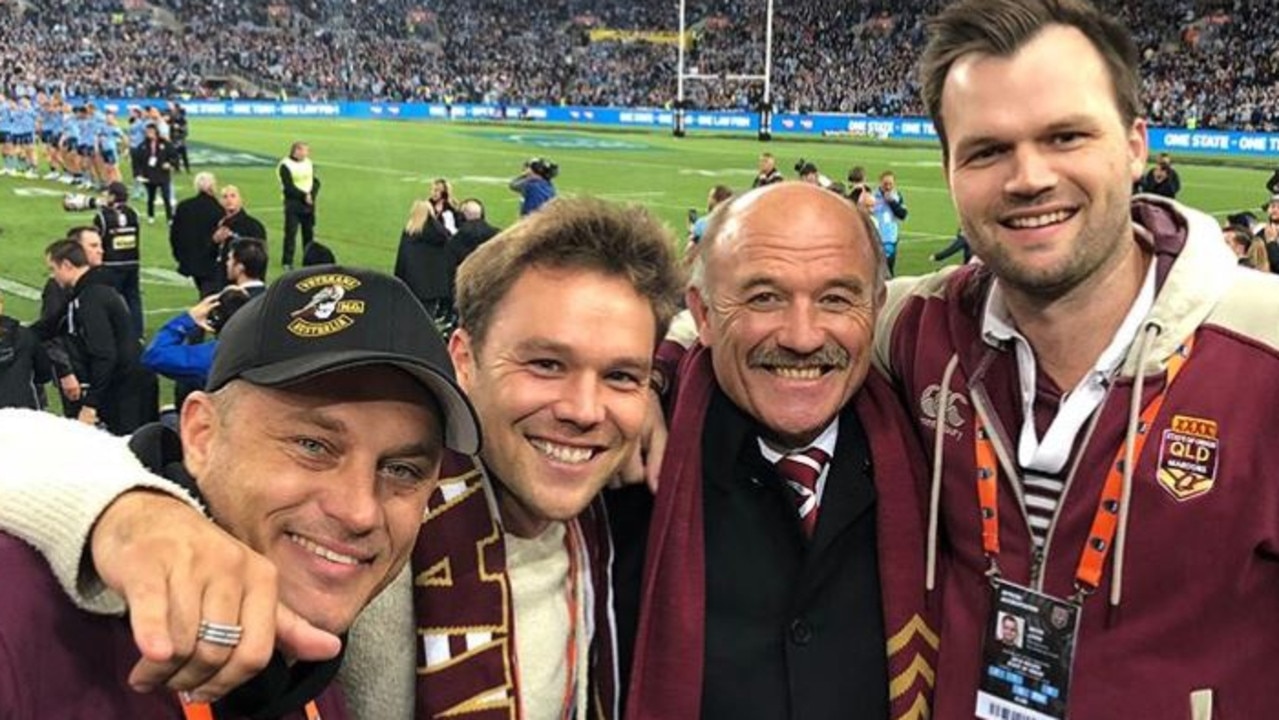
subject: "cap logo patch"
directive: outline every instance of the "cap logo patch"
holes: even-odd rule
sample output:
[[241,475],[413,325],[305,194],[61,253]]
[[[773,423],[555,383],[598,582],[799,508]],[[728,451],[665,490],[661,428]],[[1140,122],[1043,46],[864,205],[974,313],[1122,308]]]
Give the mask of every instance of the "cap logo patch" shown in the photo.
[[292,312],[288,330],[297,337],[316,338],[330,335],[343,331],[356,323],[354,316],[365,313],[365,304],[363,300],[345,298],[346,293],[357,288],[362,284],[359,280],[348,275],[334,273],[309,277],[298,282],[295,287],[301,292],[312,294],[304,306]]

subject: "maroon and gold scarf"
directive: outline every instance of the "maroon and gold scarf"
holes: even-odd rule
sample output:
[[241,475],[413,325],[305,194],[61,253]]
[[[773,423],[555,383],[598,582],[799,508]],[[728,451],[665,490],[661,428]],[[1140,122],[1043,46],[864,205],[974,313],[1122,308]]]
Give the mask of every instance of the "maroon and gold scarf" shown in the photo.
[[[703,491],[701,437],[715,383],[709,350],[697,343],[680,359],[668,415],[670,433],[649,533],[640,607],[640,616],[627,703],[626,720],[664,720],[697,718],[700,712],[704,657],[706,600],[702,496]],[[927,718],[935,673],[938,642],[933,607],[924,594],[924,520],[925,464],[904,411],[888,383],[873,370],[852,402],[866,432],[874,460],[879,558],[890,684],[891,718]],[[670,358],[670,342],[658,354]]]
[[[444,480],[428,502],[427,517],[412,554],[413,602],[417,642],[416,720],[520,720],[514,616],[503,536],[492,491],[477,461],[450,453],[441,472]],[[598,499],[576,519],[584,541],[583,576],[588,604],[587,628],[592,634],[588,664],[590,717],[602,720],[615,719],[616,675],[610,568],[612,548],[602,502]]]

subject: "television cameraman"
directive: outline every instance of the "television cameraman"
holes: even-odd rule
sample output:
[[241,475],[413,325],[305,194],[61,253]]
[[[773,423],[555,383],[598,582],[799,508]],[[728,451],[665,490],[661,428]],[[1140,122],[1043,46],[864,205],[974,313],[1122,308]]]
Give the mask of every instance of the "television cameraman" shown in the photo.
[[557,165],[544,158],[536,157],[525,163],[522,173],[509,183],[509,189],[522,195],[520,210],[520,216],[528,215],[556,197],[556,191],[553,181],[559,170]]

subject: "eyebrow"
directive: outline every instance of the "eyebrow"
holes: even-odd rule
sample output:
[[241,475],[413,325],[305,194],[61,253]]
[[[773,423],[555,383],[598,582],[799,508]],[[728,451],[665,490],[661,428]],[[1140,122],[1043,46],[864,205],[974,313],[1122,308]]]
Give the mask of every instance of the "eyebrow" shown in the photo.
[[[303,409],[286,414],[286,420],[309,425],[332,433],[343,434],[348,430],[345,423],[318,409]],[[441,437],[439,442],[423,441],[406,443],[378,454],[381,459],[419,457],[431,459],[439,457],[443,446],[441,429]],[[441,424],[444,418],[436,418]]]
[[[576,355],[572,347],[564,343],[544,338],[531,338],[516,344],[516,352],[520,354],[544,352],[562,357],[572,357]],[[633,369],[637,371],[641,371],[648,367],[652,357],[645,356],[643,357],[631,357],[621,358],[609,364],[610,369],[621,368]]]
[[[822,286],[821,290],[840,289],[845,289],[856,294],[860,295],[865,293],[866,284],[861,280],[855,277],[840,276]],[[759,288],[774,288],[779,287],[775,279],[765,276],[753,276],[746,279],[740,287],[741,291],[745,292]]]

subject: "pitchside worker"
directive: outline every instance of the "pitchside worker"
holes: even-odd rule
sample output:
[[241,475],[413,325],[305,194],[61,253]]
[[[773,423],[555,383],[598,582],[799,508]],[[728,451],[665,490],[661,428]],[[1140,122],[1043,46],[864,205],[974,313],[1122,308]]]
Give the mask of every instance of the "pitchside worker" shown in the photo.
[[293,267],[297,232],[301,228],[303,253],[314,240],[315,204],[321,185],[309,156],[309,145],[303,142],[294,142],[290,154],[278,164],[278,173],[284,198],[284,238],[282,263],[287,270]]

